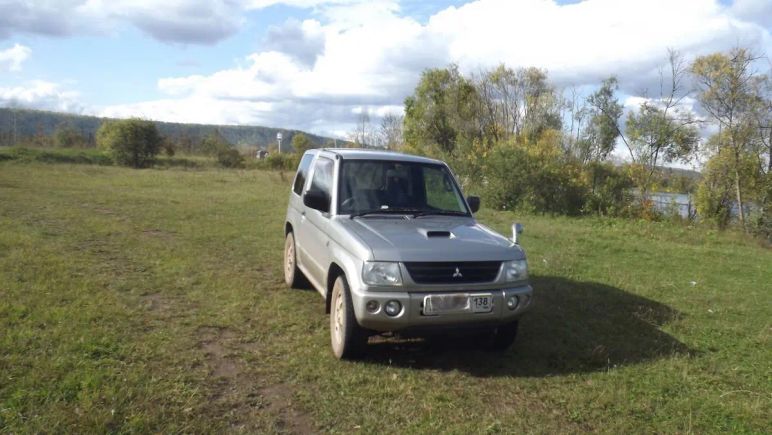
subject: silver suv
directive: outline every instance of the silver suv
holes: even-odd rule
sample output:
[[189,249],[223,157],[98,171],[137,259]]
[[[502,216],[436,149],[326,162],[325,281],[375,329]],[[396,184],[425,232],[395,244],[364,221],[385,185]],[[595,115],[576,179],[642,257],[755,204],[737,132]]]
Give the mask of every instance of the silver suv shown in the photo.
[[464,198],[451,171],[445,163],[427,158],[391,152],[347,149],[321,149],[307,151],[301,159],[290,195],[285,226],[284,272],[287,285],[297,288],[305,279],[324,296],[330,319],[332,350],[337,358],[353,358],[363,351],[370,335],[392,331],[402,334],[419,334],[448,329],[479,329],[486,332],[491,348],[505,349],[515,341],[519,316],[529,308],[532,298],[525,253],[516,241],[521,227],[515,223],[511,240],[476,222],[472,214],[479,209],[480,199],[475,197]]

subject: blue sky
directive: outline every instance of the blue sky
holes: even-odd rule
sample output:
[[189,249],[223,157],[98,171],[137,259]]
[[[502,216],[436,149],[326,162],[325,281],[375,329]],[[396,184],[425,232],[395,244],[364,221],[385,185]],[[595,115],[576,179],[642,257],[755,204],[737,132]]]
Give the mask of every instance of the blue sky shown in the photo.
[[407,0],[168,0],[160,5],[152,0],[0,0],[0,106],[18,106],[110,116],[136,116],[169,121],[265,125],[302,129],[322,134],[345,136],[363,110],[369,112],[373,121],[390,112],[400,113],[403,99],[412,91],[423,69],[457,63],[464,72],[473,72],[503,63],[513,67],[532,66],[546,68],[557,87],[591,89],[609,74],[619,76],[623,98],[632,106],[655,84],[658,67],[664,63],[668,47],[678,49],[689,58],[741,44],[769,54],[772,22],[772,0],[592,0],[578,1],[522,0],[433,1]]

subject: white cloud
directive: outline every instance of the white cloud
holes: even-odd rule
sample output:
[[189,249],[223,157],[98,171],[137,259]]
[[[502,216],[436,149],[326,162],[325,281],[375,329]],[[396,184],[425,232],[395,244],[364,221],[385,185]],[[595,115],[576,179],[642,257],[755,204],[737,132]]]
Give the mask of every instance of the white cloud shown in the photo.
[[772,27],[772,3],[768,0],[735,0],[730,9],[732,14],[740,19],[754,23],[768,30]]
[[[665,0],[587,0],[577,4],[559,5],[549,0],[480,0],[438,12],[423,23],[401,15],[398,3],[388,0],[371,2],[298,0],[280,2],[314,9],[317,18],[300,22],[292,20],[274,28],[261,51],[246,56],[241,64],[209,75],[164,78],[159,81],[159,89],[170,97],[162,100],[120,107],[121,113],[132,114],[136,109],[151,117],[178,121],[249,123],[306,129],[321,133],[353,130],[357,108],[366,107],[378,116],[399,107],[417,83],[422,70],[455,62],[467,73],[502,63],[512,66],[535,66],[546,68],[557,84],[596,84],[607,75],[618,75],[623,92],[631,96],[657,84],[657,68],[665,62],[667,48],[675,48],[691,56],[729,48],[738,43],[751,44],[766,52],[772,46],[769,30],[738,11],[765,4],[756,0],[741,0],[732,8],[721,6],[717,0],[687,0],[676,2]],[[244,3],[245,8],[262,8],[278,2],[257,0]]]
[[238,1],[228,0],[213,0],[206,2],[195,0],[167,0],[161,6],[156,0],[9,0],[0,2],[0,40],[19,32],[52,36],[67,36],[77,34],[110,33],[125,24],[132,25],[159,41],[201,44],[211,44],[228,37],[239,29],[243,21],[244,5]]
[[246,12],[280,4],[301,8],[311,8],[320,10],[324,8],[349,7],[358,3],[371,3],[365,0],[166,0],[161,4],[154,0],[3,0],[0,3],[0,40],[19,33],[39,34],[50,36],[66,36],[84,34],[107,34],[120,31],[122,26],[129,25],[137,28],[155,39],[165,42],[192,44],[214,44],[232,35],[243,26]]
[[27,60],[31,54],[31,50],[29,47],[16,43],[14,46],[4,50],[0,50],[0,71],[6,70],[7,71],[20,71],[23,62]]
[[64,89],[58,84],[46,81],[36,80],[28,83],[22,86],[4,87],[0,87],[0,107],[21,107],[48,110],[71,112],[82,112],[83,108],[79,102],[79,94],[74,91]]

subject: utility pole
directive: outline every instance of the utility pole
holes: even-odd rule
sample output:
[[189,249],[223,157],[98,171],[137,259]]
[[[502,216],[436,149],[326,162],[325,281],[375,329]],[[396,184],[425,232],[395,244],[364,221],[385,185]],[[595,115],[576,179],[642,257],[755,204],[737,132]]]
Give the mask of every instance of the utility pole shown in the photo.
[[17,112],[15,107],[14,106],[12,110],[13,118],[13,129],[12,127],[13,135],[13,143],[12,141],[14,148],[17,144]]

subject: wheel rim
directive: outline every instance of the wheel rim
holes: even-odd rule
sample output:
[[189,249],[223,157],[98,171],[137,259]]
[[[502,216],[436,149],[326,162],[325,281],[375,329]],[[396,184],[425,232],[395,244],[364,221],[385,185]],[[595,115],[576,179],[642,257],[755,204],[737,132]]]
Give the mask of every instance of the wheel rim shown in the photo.
[[336,296],[334,310],[335,311],[334,316],[333,328],[334,334],[335,339],[338,344],[342,342],[344,309],[343,308],[343,298],[341,293],[339,289],[336,289]]
[[288,282],[292,276],[294,269],[294,244],[289,237],[287,241],[287,246],[285,252],[285,278]]

